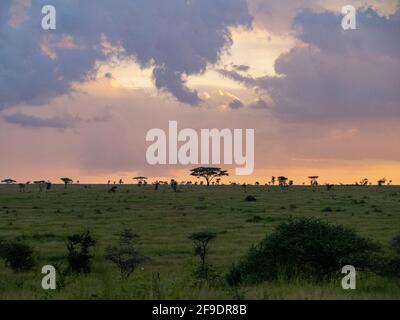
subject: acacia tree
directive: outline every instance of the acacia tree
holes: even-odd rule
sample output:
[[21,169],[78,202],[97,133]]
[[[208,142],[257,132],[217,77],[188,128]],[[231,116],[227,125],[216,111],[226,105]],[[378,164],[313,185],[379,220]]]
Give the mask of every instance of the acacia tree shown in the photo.
[[149,259],[138,252],[136,248],[135,241],[138,237],[138,235],[134,234],[128,228],[119,234],[119,246],[111,246],[106,249],[106,253],[105,258],[115,264],[118,268],[120,272],[122,278],[128,278],[140,264],[145,262]]
[[62,179],[59,179],[63,181],[65,185],[65,189],[66,189],[68,184],[72,184],[73,182],[73,180],[69,178],[60,178]]
[[319,176],[310,176],[308,177],[310,180],[310,185],[313,186],[318,186],[318,180]]
[[381,178],[383,179],[378,180],[378,186],[382,186],[385,185],[386,181],[387,181],[386,178]]
[[1,183],[9,184],[13,184],[17,182],[16,181],[12,179],[4,179],[6,180],[2,180]]
[[207,273],[208,267],[206,260],[207,256],[209,242],[216,238],[217,235],[218,234],[212,231],[201,231],[203,232],[198,232],[190,234],[188,238],[193,241],[194,249],[194,254],[200,257],[201,262],[200,269],[202,275],[206,277],[207,277]]
[[149,178],[142,176],[137,176],[139,177],[134,177],[133,179],[138,181],[138,185],[139,187],[143,185],[143,184],[147,184],[147,179]]
[[218,178],[224,176],[229,176],[228,172],[225,170],[220,169],[222,168],[210,167],[197,167],[199,168],[192,169],[190,175],[199,178],[204,178],[206,181],[208,187],[212,181],[216,178]]
[[279,176],[278,178],[278,182],[279,186],[284,187],[288,186],[287,185],[288,178],[284,176]]
[[39,186],[39,191],[42,192],[43,187],[46,183],[46,181],[42,180],[38,180],[40,181],[35,181],[33,182],[34,184]]

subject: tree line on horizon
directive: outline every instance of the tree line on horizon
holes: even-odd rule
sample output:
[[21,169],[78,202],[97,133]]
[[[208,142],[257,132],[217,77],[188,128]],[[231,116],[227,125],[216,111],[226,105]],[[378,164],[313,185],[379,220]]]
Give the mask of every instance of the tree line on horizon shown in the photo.
[[[229,176],[228,171],[217,167],[199,167],[190,170],[190,175],[199,179],[205,179],[200,181],[181,181],[179,184],[174,178],[169,181],[156,181],[151,183],[157,191],[160,185],[170,185],[176,191],[178,185],[198,185],[202,186],[219,185],[225,185],[222,181],[222,177]],[[272,176],[268,182],[263,185],[268,186],[273,186],[288,187],[294,185],[294,181],[284,176]],[[20,191],[24,191],[26,185],[34,184],[39,186],[39,190],[42,191],[43,189],[50,190],[53,184],[48,180],[38,180],[33,182],[29,181],[25,183],[18,183]],[[371,186],[373,183],[367,178],[363,178],[363,179],[352,184],[346,184],[340,183],[337,185],[344,186],[352,185],[355,186]],[[148,177],[142,176],[138,176],[132,178],[139,187],[148,185]],[[319,177],[315,175],[313,176],[308,176],[310,186],[316,187],[320,185],[318,181]],[[391,185],[393,181],[382,178],[377,181],[377,186]],[[66,189],[68,185],[73,184],[74,180],[68,177],[60,178]],[[106,185],[115,185],[110,190],[110,192],[114,192],[117,190],[117,180],[112,183],[109,179]],[[4,184],[17,184],[16,180],[9,178],[0,181]],[[245,183],[241,184],[230,181],[229,185],[233,186],[238,185],[246,186],[252,184]],[[335,184],[325,184],[329,191]],[[253,185],[257,186],[261,186],[260,182],[256,181]],[[123,185],[124,181],[119,179],[118,184]],[[74,183],[80,184],[79,179]],[[302,185],[306,184],[304,181]]]

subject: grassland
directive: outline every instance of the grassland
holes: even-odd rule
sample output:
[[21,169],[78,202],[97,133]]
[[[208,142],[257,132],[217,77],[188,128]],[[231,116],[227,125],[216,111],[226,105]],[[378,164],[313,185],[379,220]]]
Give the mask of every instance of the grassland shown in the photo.
[[[0,263],[0,299],[230,299],[234,298],[255,299],[400,299],[400,281],[367,274],[359,274],[356,290],[345,291],[341,287],[339,278],[327,283],[315,283],[302,279],[259,284],[234,291],[224,284],[224,274],[232,264],[245,254],[251,245],[261,240],[279,224],[292,216],[311,216],[353,228],[360,234],[380,242],[388,249],[390,240],[400,232],[400,187],[336,187],[328,192],[323,186],[315,190],[310,187],[291,187],[283,190],[278,187],[252,186],[214,186],[210,187],[182,186],[176,194],[167,186],[161,186],[157,192],[151,186],[141,187],[130,185],[121,186],[115,194],[107,193],[108,187],[100,185],[71,185],[65,190],[63,186],[55,185],[51,191],[39,193],[36,185],[27,186],[26,192],[19,192],[15,185],[0,187],[0,238],[7,240],[18,239],[33,246],[36,254],[37,266],[32,272],[15,273]],[[41,266],[58,262],[66,255],[66,236],[89,229],[97,241],[94,251],[93,270],[91,274],[74,276],[67,279],[65,288],[54,291],[44,291],[41,287]],[[104,251],[107,246],[117,243],[117,233],[128,227],[140,236],[137,248],[151,259],[126,280],[121,280],[116,268],[104,259]],[[189,233],[209,229],[218,232],[218,236],[211,244],[209,259],[215,270],[216,277],[207,283],[196,283],[192,274],[197,261],[193,254],[192,243],[187,238]],[[243,201],[247,195],[255,195],[257,202]]]

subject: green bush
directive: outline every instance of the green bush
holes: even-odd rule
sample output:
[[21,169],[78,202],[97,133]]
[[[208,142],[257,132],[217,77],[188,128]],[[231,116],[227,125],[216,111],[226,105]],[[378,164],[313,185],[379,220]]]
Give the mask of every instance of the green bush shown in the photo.
[[254,196],[250,195],[248,195],[245,199],[246,202],[256,202],[257,200]]
[[396,252],[396,254],[400,256],[400,235],[398,235],[392,239],[391,244],[392,249]]
[[10,267],[13,271],[18,272],[27,271],[31,270],[34,266],[34,253],[33,249],[29,246],[25,244],[15,241],[10,242],[0,242],[0,256],[5,262],[6,266]]
[[392,239],[390,245],[393,250],[395,254],[385,258],[386,259],[382,259],[381,273],[385,276],[400,277],[400,235],[398,235]]
[[395,257],[391,257],[384,259],[382,265],[380,269],[380,275],[384,276],[395,277],[400,277],[400,256],[393,256]]
[[95,245],[95,240],[91,237],[89,230],[81,234],[75,234],[68,237],[68,242],[67,247],[68,253],[67,257],[68,267],[69,272],[76,273],[90,273],[91,269],[91,261],[93,257],[90,252],[90,248]]
[[291,278],[295,276],[303,276],[319,280],[325,280],[339,272],[344,265],[353,265],[359,270],[372,268],[376,266],[376,258],[381,249],[379,245],[370,240],[358,236],[353,230],[334,225],[311,218],[300,218],[290,220],[279,225],[274,232],[258,244],[250,249],[246,257],[237,264],[231,267],[227,276],[227,280],[230,285],[236,285],[242,282],[255,283],[267,280],[274,280],[280,277]]

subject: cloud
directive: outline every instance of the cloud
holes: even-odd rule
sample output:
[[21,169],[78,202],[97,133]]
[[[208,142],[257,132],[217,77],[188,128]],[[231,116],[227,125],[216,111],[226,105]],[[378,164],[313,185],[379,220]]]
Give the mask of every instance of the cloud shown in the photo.
[[262,99],[257,99],[257,100],[249,105],[249,108],[253,109],[257,109],[264,110],[268,109],[268,105],[266,101]]
[[8,123],[24,127],[39,128],[52,128],[63,129],[72,128],[76,127],[79,123],[91,123],[106,122],[112,119],[111,113],[104,113],[103,115],[95,116],[89,119],[85,119],[78,116],[75,116],[68,114],[59,115],[46,117],[41,117],[33,115],[26,114],[19,112],[3,115],[3,119]]
[[[20,104],[42,104],[59,95],[71,92],[71,83],[84,81],[94,76],[99,62],[107,61],[117,50],[119,59],[134,59],[142,68],[153,66],[155,84],[158,89],[171,93],[182,102],[194,105],[199,103],[200,99],[196,91],[188,88],[185,81],[188,76],[202,74],[208,66],[218,62],[222,53],[233,44],[229,28],[237,26],[250,26],[252,21],[245,0],[138,0],[134,1],[126,0],[105,1],[53,0],[52,4],[57,10],[57,31],[45,31],[40,28],[41,7],[48,2],[41,0],[24,3],[23,19],[13,17],[15,1],[1,1],[0,40],[0,109]],[[69,46],[59,45],[62,39],[69,39]],[[7,19],[2,18],[8,15]]]
[[305,120],[310,119],[329,119],[385,117],[400,116],[400,92],[398,88],[400,84],[400,44],[397,40],[400,27],[400,11],[388,18],[379,16],[373,9],[358,12],[358,29],[354,31],[343,31],[340,27],[341,16],[330,13],[316,13],[309,11],[305,11],[296,18],[296,24],[300,26],[303,31],[299,37],[309,46],[303,47],[298,47],[283,55],[276,62],[275,68],[280,77],[266,77],[259,81],[260,87],[269,92],[276,106],[275,110],[278,115],[285,118]]
[[233,65],[233,68],[237,71],[242,72],[246,72],[250,70],[250,66],[246,65]]
[[243,104],[242,101],[235,99],[233,100],[229,103],[229,108],[232,109],[239,109],[245,106]]
[[400,27],[400,9],[393,15],[386,17],[381,16],[372,9],[358,10],[357,21],[357,30],[343,31],[341,27],[341,15],[330,12],[317,13],[307,9],[296,16],[295,25],[301,32],[296,35],[303,43],[278,58],[275,63],[276,76],[267,76],[256,78],[231,70],[220,70],[221,74],[245,85],[265,92],[271,97],[273,104],[272,112],[277,117],[285,120],[310,121],[400,116],[400,90],[400,43],[397,38]]
[[235,70],[224,69],[220,69],[218,70],[217,70],[221,75],[229,79],[233,80],[246,86],[252,87],[257,85],[257,81],[249,75],[245,75]]
[[109,72],[108,72],[104,74],[104,77],[108,79],[113,79],[113,74]]
[[3,118],[6,122],[17,125],[25,127],[36,127],[57,128],[62,129],[74,127],[79,118],[68,115],[69,116],[60,116],[48,117],[44,118],[31,115],[24,114],[19,112],[8,115],[4,115]]
[[328,1],[324,0],[283,0],[277,1],[255,0],[248,0],[250,12],[254,15],[255,25],[265,28],[269,31],[281,35],[286,34],[288,35],[292,33],[293,29],[293,21],[299,13],[305,9],[310,9],[320,13],[328,11],[336,13],[340,13],[342,7],[350,4],[354,6],[358,9],[369,7],[373,8],[383,16],[393,14],[399,6],[399,0],[351,0],[332,0]]

